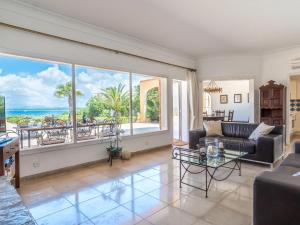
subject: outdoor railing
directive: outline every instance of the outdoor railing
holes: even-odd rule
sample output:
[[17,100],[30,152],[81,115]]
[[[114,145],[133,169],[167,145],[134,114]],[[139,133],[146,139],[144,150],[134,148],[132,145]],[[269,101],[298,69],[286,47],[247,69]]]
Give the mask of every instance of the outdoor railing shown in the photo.
[[[74,135],[73,126],[69,125],[53,124],[55,125],[40,126],[42,127],[34,126],[26,127],[24,126],[15,128],[20,138],[20,143],[21,149],[27,148],[31,148],[33,145],[38,147],[43,146],[59,144],[68,143],[74,143]],[[96,139],[104,138],[110,136],[117,125],[113,122],[109,121],[101,121],[103,122],[98,122],[81,124],[77,124],[76,129],[76,140],[80,142],[81,141]]]

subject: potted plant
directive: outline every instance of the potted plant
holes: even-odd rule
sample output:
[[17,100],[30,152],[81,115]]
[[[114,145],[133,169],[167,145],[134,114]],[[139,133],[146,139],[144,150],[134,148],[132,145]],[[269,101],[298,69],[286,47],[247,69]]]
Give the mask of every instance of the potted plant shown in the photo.
[[111,126],[113,126],[112,130],[112,134],[111,134],[109,142],[109,146],[106,148],[109,155],[108,161],[110,161],[110,165],[112,165],[112,159],[115,158],[120,158],[122,150],[122,147],[120,146],[121,138],[121,134],[124,133],[124,130],[120,128],[120,126],[118,122],[116,122],[116,123]]

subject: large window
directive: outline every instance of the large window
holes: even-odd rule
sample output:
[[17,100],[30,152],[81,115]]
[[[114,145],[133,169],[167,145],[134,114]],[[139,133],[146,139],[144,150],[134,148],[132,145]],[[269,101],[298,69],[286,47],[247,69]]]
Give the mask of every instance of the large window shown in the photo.
[[[39,60],[5,55],[0,55],[0,96],[5,97],[6,129],[14,131],[20,135],[22,148],[28,148],[59,144],[73,143],[105,138],[105,132],[111,128],[106,125],[112,123],[117,124],[125,136],[158,131],[167,129],[167,79],[158,77],[104,69]],[[73,128],[76,123],[76,129]]]
[[35,60],[4,55],[0,55],[0,95],[5,96],[6,120],[6,129],[15,131],[21,136],[21,147],[26,148],[54,144],[73,142],[71,133],[72,117],[71,111],[72,87],[71,65],[46,61]]
[[[115,121],[119,123],[123,132],[120,134],[125,135],[130,135],[130,95],[129,80],[130,74],[128,73],[80,66],[76,66],[76,94],[78,92],[76,104],[76,115],[78,126],[77,130],[79,139],[83,140],[91,138],[99,138],[104,136],[102,130],[107,129],[102,124],[102,122]],[[86,137],[81,133],[92,131],[93,127],[96,132]],[[91,127],[81,127],[87,123],[92,123]]]
[[161,130],[166,129],[166,103],[165,99],[166,95],[166,79],[164,78],[143,75],[137,74],[132,74],[132,107],[133,129],[133,134],[136,134],[149,132],[153,132]]

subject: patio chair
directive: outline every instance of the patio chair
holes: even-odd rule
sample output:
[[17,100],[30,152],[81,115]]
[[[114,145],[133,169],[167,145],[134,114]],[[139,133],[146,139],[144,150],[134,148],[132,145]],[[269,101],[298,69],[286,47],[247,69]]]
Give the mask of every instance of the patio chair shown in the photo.
[[116,132],[116,131],[119,127],[117,126],[119,126],[115,121],[111,120],[106,120],[105,119],[104,124],[102,127],[101,136],[104,137],[108,137],[115,136]]
[[58,129],[44,130],[42,135],[38,139],[38,144],[41,145],[45,145],[60,144],[65,143],[66,139],[68,135],[68,130],[65,128],[56,128]]
[[96,135],[92,133],[95,128],[96,127],[92,124],[78,124],[77,129],[77,140],[86,140],[95,139],[96,137]]
[[[21,120],[17,123],[17,130],[19,137],[21,134],[21,130],[26,130],[26,128],[28,128],[37,127],[37,123],[31,121],[31,118],[28,117]],[[37,131],[30,131],[30,138],[37,138],[41,136],[41,133]],[[23,140],[29,137],[29,135],[28,131],[22,131]]]

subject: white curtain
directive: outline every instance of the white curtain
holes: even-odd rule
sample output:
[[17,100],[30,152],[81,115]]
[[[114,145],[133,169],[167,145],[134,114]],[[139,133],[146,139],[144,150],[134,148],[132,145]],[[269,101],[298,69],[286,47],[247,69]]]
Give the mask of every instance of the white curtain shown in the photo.
[[197,77],[196,72],[192,71],[188,71],[187,74],[188,95],[189,99],[190,121],[190,130],[197,129],[199,129],[201,125],[200,102],[200,92],[199,83]]

